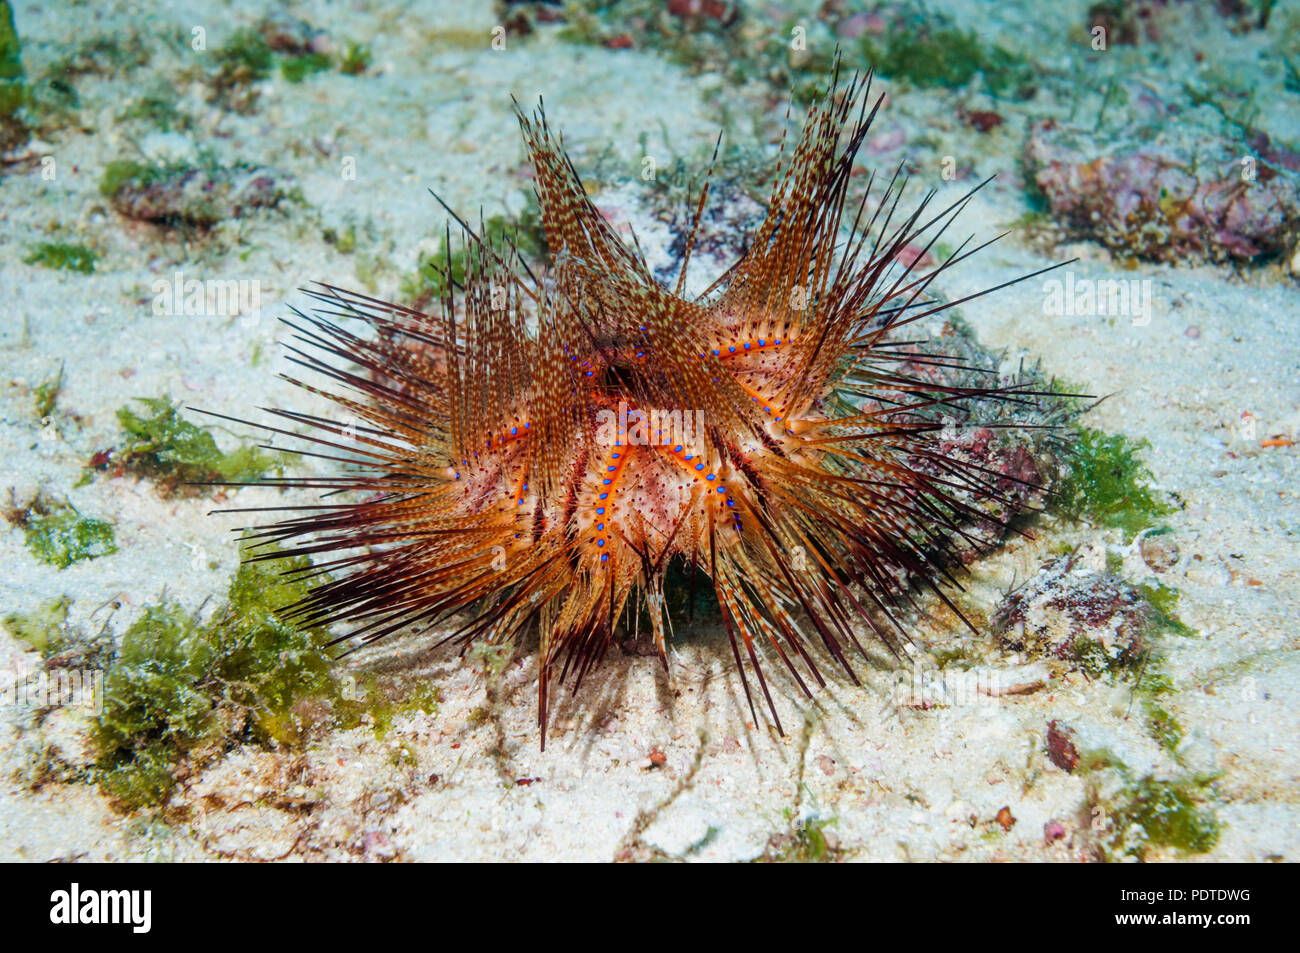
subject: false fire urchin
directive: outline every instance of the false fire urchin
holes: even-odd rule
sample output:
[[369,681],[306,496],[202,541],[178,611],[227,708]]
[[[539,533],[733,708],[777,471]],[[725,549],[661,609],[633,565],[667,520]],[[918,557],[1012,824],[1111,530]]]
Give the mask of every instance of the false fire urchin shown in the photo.
[[895,338],[896,329],[951,307],[926,295],[936,276],[975,252],[964,243],[939,267],[920,275],[914,242],[930,249],[973,193],[932,215],[933,190],[906,216],[898,211],[904,183],[897,171],[872,204],[873,174],[847,230],[842,230],[854,159],[884,96],[869,104],[870,77],[854,77],[814,105],[792,153],[782,141],[765,218],[743,256],[698,297],[684,295],[685,276],[709,188],[702,189],[675,289],[657,283],[637,246],[623,242],[590,201],[540,105],[531,117],[517,111],[532,164],[548,255],[544,267],[531,268],[511,240],[493,241],[461,222],[466,244],[463,277],[449,254],[442,270],[446,292],[431,314],[323,284],[308,292],[319,304],[310,314],[295,312],[289,359],[331,381],[329,389],[285,378],[335,403],[351,424],[285,409],[270,412],[308,430],[306,457],[343,463],[336,475],[263,481],[263,485],[328,491],[317,506],[267,507],[287,515],[253,532],[270,549],[252,558],[310,555],[323,580],[288,614],[305,624],[345,622],[362,645],[412,625],[434,625],[458,613],[465,620],[446,640],[506,642],[533,631],[539,639],[539,721],[543,748],[552,682],[579,684],[610,647],[621,618],[645,614],[665,670],[671,633],[664,588],[670,566],[709,577],[751,710],[753,677],[779,731],[781,725],[759,660],[773,652],[802,691],[823,680],[814,654],[826,653],[856,682],[849,651],[864,653],[856,630],[871,631],[894,651],[906,634],[897,618],[919,585],[941,598],[968,526],[997,519],[977,504],[998,497],[1008,477],[942,450],[945,415],[979,400],[1013,402],[1029,393],[1024,385],[964,387],[913,370],[957,368],[956,360]]

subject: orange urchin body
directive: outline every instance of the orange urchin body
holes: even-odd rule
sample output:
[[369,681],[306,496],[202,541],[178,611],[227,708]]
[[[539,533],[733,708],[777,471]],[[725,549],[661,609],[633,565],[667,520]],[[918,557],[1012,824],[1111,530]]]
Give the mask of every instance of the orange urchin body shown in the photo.
[[[895,222],[901,185],[892,179],[870,216],[864,194],[851,229],[841,231],[853,159],[876,110],[866,114],[866,82],[855,79],[813,108],[803,134],[774,179],[768,214],[742,258],[697,299],[682,294],[690,244],[676,289],[664,288],[596,211],[542,115],[520,119],[532,159],[550,259],[540,280],[512,246],[493,247],[466,228],[470,266],[433,315],[326,286],[311,292],[322,306],[297,320],[293,360],[343,386],[323,393],[360,424],[353,427],[289,411],[274,413],[314,429],[315,455],[350,461],[343,475],[277,483],[353,492],[260,528],[262,538],[317,557],[316,570],[335,575],[294,610],[301,619],[350,621],[362,641],[469,610],[470,618],[451,638],[505,641],[533,627],[540,635],[539,715],[544,743],[550,682],[572,675],[574,688],[610,645],[618,620],[628,609],[646,610],[664,666],[669,627],[662,588],[670,562],[689,566],[711,578],[747,695],[752,671],[777,719],[759,657],[773,651],[805,692],[804,674],[822,682],[813,652],[824,650],[854,676],[846,654],[863,625],[893,647],[904,634],[894,617],[918,582],[940,594],[965,524],[991,518],[975,504],[1000,492],[989,471],[938,451],[944,415],[966,402],[1024,393],[1016,388],[960,388],[902,372],[902,362],[944,368],[944,358],[890,340],[895,328],[948,307],[926,298],[926,289],[944,266],[923,276],[896,260],[909,243],[935,241],[962,203],[922,220],[932,195]],[[340,319],[360,319],[373,333],[346,331]]]

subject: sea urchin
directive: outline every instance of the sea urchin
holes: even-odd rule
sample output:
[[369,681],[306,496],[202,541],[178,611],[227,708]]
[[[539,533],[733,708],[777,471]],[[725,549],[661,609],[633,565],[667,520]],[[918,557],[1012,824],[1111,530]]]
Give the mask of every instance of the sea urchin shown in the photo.
[[291,319],[290,360],[330,381],[326,389],[285,378],[335,403],[348,423],[290,410],[271,410],[312,445],[303,455],[340,464],[336,475],[263,481],[265,485],[327,491],[315,506],[278,507],[284,517],[253,532],[268,548],[253,559],[309,554],[322,578],[290,615],[304,623],[349,622],[347,638],[368,642],[413,625],[432,626],[457,613],[462,623],[446,640],[499,643],[536,631],[540,651],[539,720],[543,747],[552,682],[579,684],[612,644],[620,619],[647,616],[664,669],[671,630],[663,589],[670,567],[709,577],[753,714],[752,677],[781,729],[760,658],[774,652],[802,690],[823,681],[815,655],[832,658],[856,682],[849,652],[863,652],[857,633],[871,631],[894,651],[906,634],[897,619],[918,586],[943,595],[968,526],[993,519],[978,503],[997,498],[1006,476],[941,451],[946,416],[975,401],[1023,399],[1026,385],[959,386],[914,369],[952,369],[956,361],[897,338],[896,329],[962,302],[939,302],[926,293],[937,275],[979,250],[966,244],[926,275],[917,266],[973,193],[932,214],[933,190],[909,215],[898,212],[905,182],[896,171],[877,198],[870,178],[848,229],[842,228],[855,156],[884,97],[869,107],[870,78],[853,77],[814,106],[792,153],[783,139],[766,216],[742,256],[700,296],[685,296],[685,274],[708,189],[703,188],[675,289],[657,283],[637,246],[623,242],[590,201],[540,105],[531,117],[519,112],[549,251],[543,267],[530,267],[511,240],[493,241],[459,221],[466,245],[463,279],[449,256],[443,269],[446,293],[431,314],[322,284],[309,291],[318,306]]

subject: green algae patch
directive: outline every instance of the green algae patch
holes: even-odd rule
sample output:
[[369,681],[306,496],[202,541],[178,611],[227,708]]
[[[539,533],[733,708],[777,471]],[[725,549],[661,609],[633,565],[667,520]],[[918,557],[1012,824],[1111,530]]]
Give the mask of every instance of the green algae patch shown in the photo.
[[447,242],[443,238],[437,251],[433,253],[421,253],[418,260],[416,275],[403,280],[400,287],[402,296],[418,304],[442,299],[451,286],[463,286],[470,253],[464,249],[449,255]]
[[354,691],[343,693],[343,697],[334,703],[335,725],[340,731],[368,726],[376,737],[384,738],[398,717],[419,714],[436,715],[441,699],[438,689],[432,684],[421,682],[409,689],[402,685],[397,678],[371,673],[364,678]]
[[64,375],[64,368],[62,362],[56,376],[37,385],[32,391],[34,403],[34,411],[37,419],[43,421],[52,414],[62,390]]
[[830,863],[838,861],[840,852],[833,837],[828,835],[827,828],[833,825],[837,819],[831,817],[813,817],[793,824],[788,831],[772,835],[769,839],[764,852],[756,861],[762,863]]
[[214,53],[215,69],[208,76],[211,100],[237,112],[247,114],[255,109],[258,98],[256,84],[268,78],[277,67],[285,81],[296,84],[315,74],[337,68],[344,75],[360,75],[369,68],[373,56],[368,46],[350,41],[337,56],[324,51],[314,42],[321,34],[302,21],[273,14],[260,20],[255,26],[242,28],[233,33],[225,45]]
[[33,514],[28,518],[24,527],[27,547],[36,558],[59,569],[64,569],[77,562],[103,557],[117,552],[113,523],[83,516],[70,507],[61,507],[44,514]]
[[74,76],[92,75],[102,77],[118,77],[149,64],[157,47],[156,38],[132,30],[125,33],[104,33],[88,37],[69,50],[52,64],[51,71],[61,75]]
[[346,228],[341,230],[331,227],[327,227],[322,230],[322,240],[331,245],[341,254],[352,254],[356,249],[357,238],[355,225],[350,225]]
[[117,415],[121,429],[121,447],[115,457],[125,470],[154,479],[165,492],[185,483],[223,483],[257,480],[269,474],[283,472],[283,460],[253,447],[245,446],[228,452],[220,450],[210,432],[183,419],[169,397],[136,399],[150,412],[144,416],[127,407],[118,408]]
[[1148,702],[1147,709],[1146,728],[1149,735],[1163,748],[1171,753],[1176,751],[1184,737],[1184,730],[1176,718],[1160,705]]
[[1185,737],[1185,731],[1182,725],[1166,706],[1165,699],[1175,694],[1175,689],[1171,678],[1164,669],[1163,660],[1154,648],[1148,655],[1133,684],[1133,694],[1141,699],[1145,715],[1145,728],[1148,736],[1181,763],[1178,750]]
[[325,646],[329,635],[323,626],[296,626],[286,619],[286,609],[306,595],[310,563],[304,556],[285,560],[273,569],[265,562],[246,562],[234,576],[225,601],[208,623],[168,601],[148,607],[126,632],[105,680],[104,707],[95,731],[100,787],[122,807],[129,810],[163,804],[175,786],[177,766],[186,761],[200,765],[239,744],[250,743],[270,747],[291,746],[303,743],[340,691]]
[[280,64],[281,75],[290,83],[300,83],[310,75],[330,69],[332,65],[331,57],[325,53],[314,52],[283,59]]
[[[480,248],[471,240],[459,247],[450,246],[444,235],[436,252],[420,254],[415,275],[403,280],[400,289],[402,296],[418,307],[443,298],[452,287],[462,287],[469,271],[478,266]],[[502,216],[493,216],[480,225],[478,233],[497,254],[504,258],[509,258],[509,246],[512,242],[524,259],[542,257],[546,248],[544,232],[536,206],[536,198],[532,199],[515,223]]]
[[966,85],[978,74],[982,74],[990,90],[998,96],[1009,95],[1024,99],[1032,95],[1035,87],[1034,70],[1025,60],[1001,47],[985,45],[975,34],[952,27],[929,28],[922,24],[915,29],[887,31],[885,39],[880,43],[868,35],[862,40],[862,54],[866,62],[888,77],[905,80],[919,87],[957,87]]
[[1052,509],[1072,519],[1085,520],[1098,526],[1118,528],[1132,535],[1148,527],[1159,517],[1173,512],[1173,507],[1150,486],[1151,474],[1139,456],[1149,445],[1145,440],[1131,441],[1120,435],[1110,435],[1094,428],[1077,427],[1073,440],[1068,441],[1069,451],[1065,461],[1065,472],[1055,486],[1049,504]]
[[272,49],[258,30],[246,27],[234,32],[225,45],[217,53],[216,58],[220,69],[244,74],[248,80],[265,78],[270,74],[273,58]]
[[240,113],[250,113],[256,105],[257,95],[254,84],[270,76],[273,65],[273,52],[259,31],[251,28],[241,28],[232,35],[226,44],[215,53],[216,70],[210,78],[211,100]]
[[[1106,785],[1101,777],[1089,781],[1089,807],[1098,859],[1106,861],[1147,860],[1153,848],[1167,848],[1186,854],[1206,854],[1217,845],[1223,825],[1216,812],[1219,799],[1210,779],[1184,774],[1162,779],[1150,773],[1139,776],[1107,751],[1104,761],[1089,767],[1096,770],[1113,769],[1117,785]],[[1109,787],[1109,794],[1100,794],[1100,787]]]
[[[1157,650],[1151,649],[1134,683],[1134,694],[1142,698],[1146,714],[1145,723],[1147,734],[1181,763],[1178,750],[1185,737],[1185,729],[1164,704],[1163,699],[1176,693],[1173,682],[1164,669],[1162,658]],[[1158,583],[1154,585],[1142,584],[1138,588],[1148,605],[1149,626],[1152,635],[1173,635],[1181,637],[1195,637],[1195,633],[1174,614],[1179,592],[1175,588]]]
[[99,254],[88,247],[64,243],[53,243],[43,242],[34,246],[23,260],[27,264],[35,264],[58,270],[68,270],[86,274],[92,274]]
[[32,613],[11,613],[5,616],[4,623],[16,639],[44,656],[55,654],[65,644],[68,628],[68,614],[71,598],[66,595],[46,602]]
[[1152,613],[1152,624],[1158,631],[1191,638],[1196,633],[1176,615],[1176,607],[1179,597],[1178,589],[1160,583],[1139,585],[1139,589],[1151,607]]
[[165,170],[148,164],[130,160],[114,160],[106,164],[98,186],[100,194],[108,198],[114,198],[128,186],[139,186],[146,185],[165,174]]
[[[1217,844],[1223,825],[1215,810],[1222,801],[1214,786],[1216,775],[1185,769],[1170,777],[1159,778],[1150,773],[1139,775],[1108,750],[1079,753],[1079,770],[1093,776],[1088,782],[1090,812],[1098,858],[1105,861],[1146,860],[1152,848],[1170,848],[1185,854],[1202,854],[1211,851]],[[1183,738],[1183,731],[1174,718],[1154,699],[1173,690],[1166,675],[1158,674],[1151,685],[1140,686],[1138,690],[1147,693],[1147,732],[1182,764],[1176,752]],[[1113,772],[1107,780],[1101,772]]]
[[1146,777],[1126,788],[1122,795],[1124,801],[1120,821],[1128,825],[1136,825],[1142,834],[1132,837],[1124,852],[1132,856],[1144,856],[1149,846],[1170,847],[1186,853],[1198,854],[1210,851],[1217,843],[1222,827],[1215,814],[1193,785],[1185,782],[1162,780]]
[[420,714],[432,715],[437,713],[440,695],[436,687],[427,683],[421,683],[408,693],[388,698],[385,702],[373,703],[371,709],[376,734],[382,736],[390,729],[396,717]]
[[69,610],[73,599],[65,595],[56,599],[48,600],[29,613],[11,613],[4,617],[4,624],[14,638],[30,649],[39,653],[47,668],[88,669],[103,669],[111,659],[114,649],[112,637],[106,627],[97,632],[90,632],[72,625],[69,621]]
[[21,59],[21,43],[15,28],[12,9],[8,0],[0,0],[0,152],[8,151],[20,145],[28,139],[29,131],[21,118],[20,113],[27,96],[24,71]]
[[214,703],[205,683],[214,655],[212,642],[195,620],[176,605],[150,606],[125,634],[105,687],[105,708],[95,731],[95,744],[100,753],[101,788],[128,809],[163,803],[175,783],[172,767],[179,759],[220,734]]
[[340,72],[346,75],[360,75],[368,69],[372,60],[372,52],[367,45],[354,42],[349,42],[340,58],[339,67]]

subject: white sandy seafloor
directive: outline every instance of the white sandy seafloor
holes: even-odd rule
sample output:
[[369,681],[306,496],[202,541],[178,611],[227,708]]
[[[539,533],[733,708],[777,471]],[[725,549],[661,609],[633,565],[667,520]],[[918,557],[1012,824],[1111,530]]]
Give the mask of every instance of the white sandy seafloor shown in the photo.
[[[252,116],[217,113],[197,86],[182,94],[199,121],[185,139],[133,142],[115,118],[125,94],[122,79],[81,79],[82,123],[32,148],[57,157],[58,177],[44,181],[38,164],[11,170],[0,183],[0,428],[1,492],[44,490],[117,525],[118,553],[57,571],[31,557],[18,528],[0,534],[0,616],[69,594],[74,624],[120,632],[163,592],[190,608],[222,596],[238,560],[231,519],[211,516],[212,499],[162,498],[148,481],[102,478],[73,489],[90,454],[116,442],[115,409],[132,397],[170,393],[187,404],[245,417],[268,405],[305,406],[303,396],[274,376],[275,315],[305,301],[293,289],[319,278],[362,287],[358,269],[373,271],[378,292],[391,295],[445,223],[428,187],[471,216],[518,207],[522,155],[508,94],[528,105],[540,92],[580,167],[612,142],[631,183],[597,203],[634,216],[641,134],[655,148],[693,155],[713,144],[721,102],[776,123],[785,106],[686,72],[653,53],[565,45],[546,35],[494,52],[491,5],[364,3],[292,5],[291,12],[336,37],[370,43],[376,57],[366,77],[323,73],[295,86],[274,75]],[[776,664],[767,665],[787,734],[751,722],[724,638],[702,631],[679,640],[671,683],[653,660],[612,651],[576,705],[564,695],[543,753],[535,721],[535,659],[523,652],[507,669],[490,713],[482,674],[451,655],[424,652],[428,636],[401,636],[350,658],[348,665],[434,681],[442,699],[435,715],[401,716],[381,739],[365,727],[333,734],[298,753],[240,749],[185,783],[184,814],[123,816],[90,784],[26,786],[19,779],[37,729],[73,752],[87,730],[79,714],[60,710],[35,730],[29,713],[7,709],[0,720],[0,858],[11,860],[235,859],[584,860],[665,856],[714,861],[754,859],[802,819],[821,819],[840,858],[851,860],[1083,860],[1088,854],[1087,777],[1052,766],[1043,747],[1048,722],[1060,719],[1143,775],[1171,777],[1186,769],[1147,735],[1136,707],[1111,686],[987,652],[1001,684],[1026,690],[987,701],[919,709],[892,703],[893,663],[880,649],[860,688],[836,677],[806,705]],[[1042,281],[1031,281],[965,306],[962,313],[984,343],[1109,398],[1088,415],[1088,424],[1151,443],[1145,458],[1158,484],[1186,504],[1166,519],[1182,555],[1160,580],[1180,590],[1179,615],[1195,634],[1160,643],[1176,692],[1166,703],[1186,731],[1182,760],[1213,773],[1222,834],[1212,852],[1188,857],[1158,849],[1148,859],[1253,860],[1300,858],[1300,579],[1296,447],[1260,447],[1262,438],[1300,430],[1300,290],[1285,264],[1251,270],[1142,264],[1122,277],[1152,279],[1152,320],[1044,314]],[[96,190],[105,161],[139,150],[212,148],[222,159],[267,163],[296,177],[306,203],[221,226],[215,239],[188,245],[115,215]],[[870,163],[896,133],[935,138],[983,174],[1006,173],[966,209],[967,230],[986,237],[1027,210],[1014,170],[1027,123],[1045,104],[1001,104],[1007,124],[982,137],[953,119],[951,91],[910,91],[893,97],[859,162]],[[1024,582],[1063,541],[1102,561],[1109,545],[1134,583],[1153,575],[1124,534],[1047,521],[974,565],[959,604],[986,620],[1012,582]],[[1078,254],[1077,276],[1110,277],[1119,270],[1104,250],[1084,242],[1045,253],[1012,236],[945,276],[950,299]],[[178,270],[194,278],[257,278],[264,289],[262,319],[154,316],[150,287]],[[209,28],[210,45],[265,12],[263,4],[96,4],[94,30]],[[1083,19],[1087,3],[1025,2],[978,7],[938,4],[1010,43],[1066,51],[1065,30]],[[84,36],[91,5],[18,3],[15,12],[30,75],[50,48]],[[28,245],[46,234],[97,246],[103,257],[90,276],[21,264]],[[939,612],[916,623],[917,651],[993,642]],[[63,362],[66,378],[54,435],[33,418],[31,391]],[[320,239],[323,227],[357,226],[357,252],[343,255]],[[0,665],[18,669],[36,657],[0,631]],[[177,75],[183,54],[160,50],[141,74]],[[1222,56],[1250,56],[1249,40],[1223,34]],[[223,505],[257,505],[274,491],[241,491]],[[1049,845],[1043,827],[1054,821],[1068,833]],[[356,180],[339,175],[345,156],[356,157]],[[1242,432],[1243,413],[1258,422],[1253,438]]]

